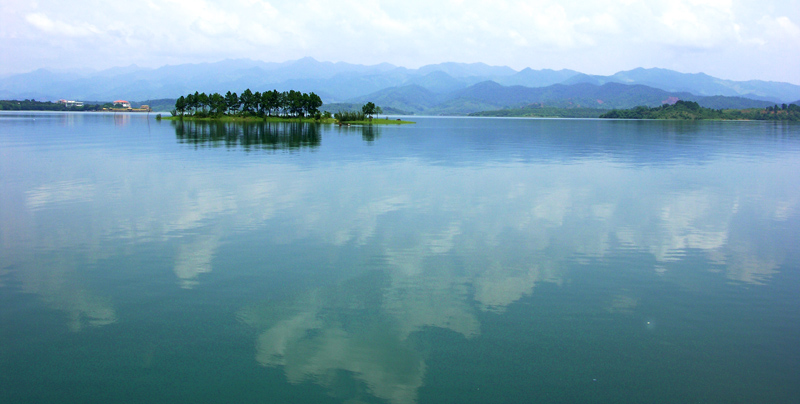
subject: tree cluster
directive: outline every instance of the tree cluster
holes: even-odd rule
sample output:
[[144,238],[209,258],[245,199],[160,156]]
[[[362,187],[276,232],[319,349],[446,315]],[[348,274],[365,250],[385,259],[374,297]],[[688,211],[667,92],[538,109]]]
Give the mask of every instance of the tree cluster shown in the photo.
[[372,119],[372,115],[376,115],[381,113],[383,112],[381,107],[377,106],[372,102],[367,102],[366,104],[362,106],[362,113],[368,117],[370,119]]
[[372,115],[376,115],[383,112],[381,107],[377,106],[372,102],[368,102],[362,106],[360,111],[345,111],[341,110],[334,114],[334,118],[341,123],[344,122],[360,122],[369,120],[372,121]]
[[777,104],[771,107],[766,107],[765,110],[767,112],[776,114],[782,112],[780,111],[796,112],[800,111],[800,106],[799,106],[795,104],[790,104],[788,105],[784,103],[779,107]]
[[176,101],[173,115],[183,116],[187,114],[197,117],[220,117],[225,115],[234,116],[256,116],[260,117],[273,116],[296,117],[313,116],[318,117],[320,113],[319,108],[323,104],[321,98],[313,92],[308,94],[293,90],[281,92],[274,90],[254,93],[248,88],[239,95],[237,93],[228,91],[225,95],[214,93],[210,95],[198,92],[179,97]]

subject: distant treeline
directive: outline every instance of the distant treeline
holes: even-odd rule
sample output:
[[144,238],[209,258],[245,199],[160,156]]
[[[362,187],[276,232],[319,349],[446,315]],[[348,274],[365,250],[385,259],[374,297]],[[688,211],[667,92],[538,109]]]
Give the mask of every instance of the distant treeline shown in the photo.
[[198,118],[230,116],[240,116],[244,117],[253,116],[263,117],[270,116],[289,116],[296,117],[313,116],[318,119],[321,115],[319,108],[322,104],[321,98],[313,92],[307,94],[293,90],[281,92],[274,90],[254,93],[248,88],[239,95],[229,91],[224,95],[214,93],[209,95],[198,92],[179,97],[175,103],[175,109],[171,111],[173,116],[183,116],[187,114]]
[[776,105],[764,108],[742,109],[714,109],[701,107],[697,102],[679,100],[673,105],[667,104],[652,108],[644,106],[621,110],[613,110],[600,116],[600,118],[625,119],[665,119],[688,120],[713,119],[720,120],[769,120],[800,121],[800,106],[793,104]]
[[60,103],[36,101],[31,99],[27,100],[0,100],[0,110],[19,111],[95,111],[102,110],[103,105],[97,104],[90,105],[86,104],[82,106],[69,106],[66,104]]

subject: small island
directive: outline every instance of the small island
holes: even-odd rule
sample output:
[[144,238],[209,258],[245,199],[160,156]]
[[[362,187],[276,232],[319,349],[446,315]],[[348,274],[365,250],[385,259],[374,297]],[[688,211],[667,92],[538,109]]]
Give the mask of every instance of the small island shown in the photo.
[[800,121],[800,106],[793,104],[776,105],[764,108],[738,109],[716,109],[701,107],[697,102],[680,100],[672,104],[666,104],[656,107],[639,106],[631,109],[615,110],[602,114],[599,118],[616,119],[646,119],[669,120],[758,120],[781,121]]
[[321,98],[313,92],[305,93],[293,90],[280,92],[275,90],[260,92],[253,92],[248,88],[239,95],[229,91],[224,95],[217,93],[209,95],[199,92],[180,97],[176,100],[175,107],[167,119],[180,120],[202,120],[230,122],[255,122],[259,121],[328,123],[341,125],[402,124],[414,123],[409,121],[376,118],[383,110],[371,102],[367,102],[360,111],[340,111],[334,114],[319,109],[323,104]]

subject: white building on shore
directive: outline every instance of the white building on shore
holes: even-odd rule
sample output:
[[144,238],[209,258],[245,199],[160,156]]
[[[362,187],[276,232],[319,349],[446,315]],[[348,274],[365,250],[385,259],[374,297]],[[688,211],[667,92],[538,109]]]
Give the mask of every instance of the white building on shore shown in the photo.
[[57,101],[59,104],[63,104],[67,106],[68,107],[83,107],[85,103],[81,101],[77,101],[61,99]]

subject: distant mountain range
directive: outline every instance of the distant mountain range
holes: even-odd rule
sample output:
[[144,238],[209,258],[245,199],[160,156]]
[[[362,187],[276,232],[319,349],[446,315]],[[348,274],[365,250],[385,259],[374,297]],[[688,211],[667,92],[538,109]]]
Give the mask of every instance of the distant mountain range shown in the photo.
[[411,85],[390,88],[350,100],[358,105],[370,100],[383,107],[414,114],[458,115],[481,111],[534,106],[564,108],[577,108],[620,109],[643,105],[652,107],[681,100],[694,101],[705,107],[715,109],[740,108],[761,108],[774,105],[774,102],[741,97],[721,96],[699,96],[686,92],[670,92],[643,85],[630,85],[611,82],[599,85],[589,83],[565,84],[556,84],[545,87],[504,86],[492,81],[485,81],[450,93],[438,94],[418,85]]
[[213,63],[173,65],[153,69],[130,66],[94,72],[82,71],[51,71],[42,69],[27,73],[0,78],[0,99],[73,100],[109,100],[123,99],[134,101],[175,98],[196,91],[209,93],[233,91],[240,92],[248,88],[257,91],[272,89],[314,92],[321,96],[325,103],[360,103],[371,101],[385,108],[419,114],[463,114],[490,109],[511,108],[534,104],[557,107],[624,108],[642,105],[654,106],[677,99],[691,100],[711,108],[745,108],[787,103],[800,99],[800,86],[788,83],[761,81],[734,81],[715,78],[702,73],[689,74],[663,69],[636,69],[607,76],[590,75],[571,70],[534,70],[529,68],[519,71],[503,66],[491,66],[481,63],[444,63],[409,69],[385,63],[371,66],[344,63],[320,62],[310,58],[280,63],[270,63],[245,59],[229,60]]

